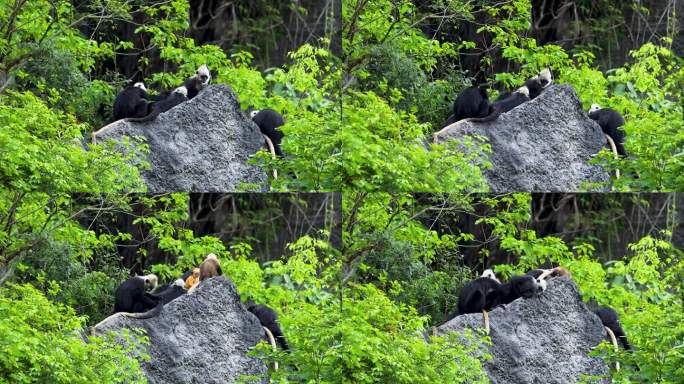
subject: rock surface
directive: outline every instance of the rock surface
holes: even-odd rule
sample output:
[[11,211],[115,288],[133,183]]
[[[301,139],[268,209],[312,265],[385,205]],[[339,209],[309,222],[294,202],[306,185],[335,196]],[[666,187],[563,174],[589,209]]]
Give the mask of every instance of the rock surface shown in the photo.
[[[528,299],[519,299],[503,307],[498,307],[489,312],[490,324],[490,334],[493,344],[489,349],[493,359],[485,363],[485,369],[490,379],[494,384],[571,383],[578,382],[585,375],[605,377],[610,369],[600,357],[590,357],[589,353],[604,339],[605,331],[598,317],[588,310],[582,301],[576,285],[569,278],[559,277],[550,280],[546,291],[539,296]],[[483,328],[483,314],[465,314],[457,317],[437,328],[437,333],[458,332],[467,328],[472,329]],[[603,382],[610,382],[606,378]]]
[[588,163],[602,148],[607,143],[600,127],[586,115],[573,88],[568,85],[552,85],[536,98],[500,116],[494,121],[482,123],[474,122],[462,122],[453,124],[440,131],[434,138],[436,143],[442,143],[449,140],[460,140],[465,135],[479,135],[486,138],[492,149],[489,159],[493,166],[491,170],[485,170],[485,176],[492,192],[531,191],[560,191],[569,192],[587,189],[586,183],[605,183],[600,188],[607,189],[606,184],[610,179],[609,175],[602,167]]
[[110,139],[121,141],[123,136],[144,137],[151,150],[146,159],[151,165],[151,169],[142,171],[142,176],[150,192],[190,191],[195,192],[222,192],[238,190],[242,183],[258,184],[255,189],[263,191],[268,174],[257,166],[246,163],[265,143],[258,127],[243,114],[236,96],[228,85],[211,85],[194,98],[171,109],[150,122],[138,123],[119,120],[98,131],[96,138],[98,143]]
[[266,365],[258,359],[245,355],[264,337],[264,331],[257,318],[245,309],[233,283],[227,278],[220,276],[203,281],[192,293],[184,295],[165,305],[160,315],[149,319],[133,319],[117,314],[96,325],[92,331],[96,336],[111,331],[119,333],[124,329],[140,328],[145,331],[150,341],[147,351],[151,357],[150,361],[142,364],[149,383],[228,383],[237,382],[241,375],[263,375],[266,371]]

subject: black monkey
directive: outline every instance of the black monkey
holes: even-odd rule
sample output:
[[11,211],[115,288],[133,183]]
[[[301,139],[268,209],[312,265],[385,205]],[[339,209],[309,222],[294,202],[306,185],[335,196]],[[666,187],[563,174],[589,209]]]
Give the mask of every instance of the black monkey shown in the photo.
[[529,89],[529,95],[530,99],[533,99],[540,95],[543,90],[553,83],[553,79],[552,74],[549,68],[545,68],[536,76],[530,79],[525,82],[525,86]]
[[525,85],[514,92],[508,94],[508,96],[503,98],[499,98],[491,104],[491,108],[499,113],[504,113],[509,111],[522,104],[531,100],[529,95],[530,93],[529,89]]
[[147,289],[156,289],[158,278],[153,274],[141,276],[135,276],[130,278],[119,285],[115,292],[115,298],[114,313],[122,312],[131,313],[142,313],[154,308],[159,304],[159,299],[146,292]]
[[536,76],[526,81],[524,86],[512,93],[503,91],[496,101],[490,104],[486,89],[474,87],[468,88],[461,92],[455,101],[453,107],[453,114],[446,120],[444,127],[464,119],[477,122],[485,122],[494,120],[502,113],[507,112],[519,105],[525,102],[535,98],[547,87],[553,82],[551,71],[547,67]]
[[480,278],[470,281],[463,286],[459,294],[456,313],[449,314],[447,317],[447,322],[459,315],[470,313],[476,313],[481,312],[483,316],[485,331],[488,335],[490,330],[488,312],[496,305],[495,300],[496,292],[501,285],[491,269],[487,269],[483,273]]
[[[477,118],[484,118],[490,114],[491,110],[489,103],[487,92],[485,88],[471,87],[462,91],[453,103],[452,113],[442,126],[444,128],[461,120]],[[433,141],[435,139],[439,132],[436,132],[433,136]]]
[[281,141],[284,136],[282,132],[276,128],[285,124],[283,117],[277,112],[271,109],[264,109],[262,110],[256,110],[251,112],[250,115],[251,119],[255,122],[260,129],[261,133],[269,138],[273,144],[275,154],[279,157],[285,156],[280,147]]
[[609,108],[602,108],[597,104],[593,104],[590,109],[588,114],[590,118],[598,123],[605,135],[609,136],[613,140],[618,155],[623,156],[627,156],[627,153],[624,147],[624,142],[625,136],[624,131],[619,128],[625,124],[625,120],[619,112]]
[[261,324],[271,332],[280,348],[285,351],[289,351],[289,347],[278,322],[278,317],[276,312],[272,309],[264,305],[257,304],[250,299],[245,304],[247,310],[255,315],[259,320]]
[[484,270],[481,276],[482,277],[487,277],[494,280],[498,283],[500,284],[501,283],[499,279],[496,276],[492,269],[488,269]]
[[612,331],[616,338],[622,345],[625,350],[631,351],[632,349],[627,339],[627,337],[619,321],[618,315],[616,311],[609,307],[603,306],[599,306],[594,312],[600,319],[604,326]]
[[494,294],[501,284],[492,278],[486,277],[480,277],[465,284],[462,288],[459,294],[457,306],[457,312],[448,316],[447,319],[450,320],[459,315],[470,313],[479,313],[485,310],[491,310],[494,306]]
[[490,104],[488,100],[486,91],[482,88],[469,88],[461,93],[454,104],[454,114],[450,115],[445,123],[444,127],[448,126],[459,121],[464,120],[475,122],[486,122],[494,120],[501,115],[530,100],[528,87],[524,86],[511,93],[505,93],[505,97],[500,97],[495,101]]
[[508,304],[519,298],[530,298],[540,293],[545,289],[544,285],[539,283],[536,278],[530,275],[523,275],[521,276],[514,276],[506,283],[499,285],[495,292],[492,295],[491,302],[495,308],[495,306]]
[[93,332],[102,324],[106,323],[112,318],[118,316],[123,316],[138,319],[146,319],[154,317],[160,314],[163,309],[164,304],[161,298],[147,292],[147,290],[153,290],[157,287],[158,277],[152,274],[141,276],[134,276],[121,283],[117,288],[115,292],[115,302],[113,314],[91,328]]
[[458,315],[469,313],[477,313],[483,310],[488,310],[500,305],[508,304],[519,298],[530,298],[542,292],[545,288],[534,276],[530,275],[514,276],[507,282],[502,284],[498,281],[490,270],[486,270],[481,277],[469,282],[461,289],[458,302]]
[[149,97],[143,82],[139,82],[124,89],[116,96],[113,107],[113,118],[115,121],[125,118],[139,118],[147,115],[148,111],[148,101]]
[[150,295],[160,301],[165,305],[179,297],[187,293],[187,291],[184,287],[184,279],[178,279],[172,284],[161,287]]
[[456,99],[453,105],[453,118],[454,122],[469,118],[483,118],[489,115],[491,111],[487,93],[485,88],[470,87],[462,91]]
[[187,91],[187,98],[190,99],[194,98],[201,90],[208,86],[211,81],[211,75],[207,66],[205,65],[201,65],[196,72],[196,74],[186,80],[183,85]]
[[[535,98],[540,95],[543,90],[553,83],[553,78],[550,69],[546,68],[533,78],[526,80],[524,85],[528,90],[527,96],[531,100]],[[505,99],[512,95],[512,92],[506,91],[500,93],[496,101],[504,100]]]
[[498,96],[496,100],[494,101],[500,101],[505,99],[511,96],[512,92],[508,91],[501,91]]
[[147,122],[153,120],[160,114],[167,111],[180,104],[188,100],[186,87],[182,86],[173,91],[165,99],[151,103],[148,107],[148,114],[143,117],[137,118],[130,118],[126,121],[135,122]]

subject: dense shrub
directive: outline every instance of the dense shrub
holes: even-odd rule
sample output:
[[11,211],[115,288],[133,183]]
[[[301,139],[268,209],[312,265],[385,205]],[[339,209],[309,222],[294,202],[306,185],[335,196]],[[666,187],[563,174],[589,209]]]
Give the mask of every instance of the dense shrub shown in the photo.
[[3,352],[0,356],[0,376],[3,382],[24,383],[140,383],[147,382],[140,369],[140,361],[130,356],[131,350],[127,350],[107,338],[90,338],[86,343],[82,337],[84,321],[75,315],[73,310],[67,306],[51,302],[42,294],[30,285],[10,285],[0,288],[0,346]]

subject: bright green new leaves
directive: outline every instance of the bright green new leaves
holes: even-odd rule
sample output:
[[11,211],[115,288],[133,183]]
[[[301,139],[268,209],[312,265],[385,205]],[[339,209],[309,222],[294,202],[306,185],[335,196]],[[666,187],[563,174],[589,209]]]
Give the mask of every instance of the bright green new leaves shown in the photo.
[[160,248],[179,257],[176,266],[158,265],[151,269],[171,279],[201,261],[206,253],[213,252],[219,256],[224,273],[235,283],[243,300],[252,299],[258,303],[267,305],[278,312],[280,324],[292,349],[289,354],[264,346],[257,347],[252,353],[269,361],[277,361],[281,369],[269,373],[273,382],[306,381],[326,383],[368,383],[396,381],[402,383],[462,382],[487,382],[481,364],[487,357],[480,349],[479,338],[470,337],[467,344],[455,337],[433,338],[431,343],[426,343],[423,334],[428,320],[406,304],[396,302],[387,294],[372,284],[344,284],[347,270],[343,263],[344,257],[325,241],[305,235],[289,245],[287,257],[261,265],[251,257],[251,247],[246,243],[237,243],[227,249],[212,236],[195,237],[192,233],[172,226],[185,215],[182,209],[187,203],[185,195],[171,195],[149,201],[164,209],[156,215],[144,219],[159,241]]
[[483,383],[487,382],[480,360],[486,358],[474,347],[466,347],[452,338],[433,338],[431,343],[426,343],[423,337],[424,318],[418,317],[414,310],[394,302],[372,285],[354,285],[347,288],[339,299],[328,300],[315,306],[303,304],[293,309],[290,315],[283,316],[283,321],[291,335],[291,340],[296,347],[285,359],[297,364],[300,369],[294,372],[281,371],[275,372],[273,377],[277,380],[288,377],[297,381],[329,383],[375,383],[379,382],[420,383],[449,382],[459,383],[474,382]]
[[[571,84],[577,92],[586,111],[592,103],[615,109],[625,117],[626,147],[630,157],[616,160],[606,151],[595,159],[610,171],[621,170],[621,178],[612,180],[611,187],[616,190],[682,190],[684,173],[682,92],[683,85],[682,59],[671,50],[673,31],[661,41],[648,43],[630,53],[626,63],[618,68],[598,68],[595,62],[603,63],[610,60],[596,60],[601,48],[594,45],[577,45],[570,51],[553,44],[539,45],[530,34],[533,4],[530,0],[523,0],[486,4],[457,1],[437,1],[416,6],[412,1],[345,1],[343,14],[345,19],[344,44],[348,74],[344,89],[355,99],[362,98],[354,91],[372,91],[404,120],[428,123],[423,130],[425,135],[440,128],[450,113],[450,105],[461,90],[470,83],[458,69],[473,47],[483,52],[479,67],[484,71],[493,66],[500,67],[502,59],[516,71],[492,74],[491,79],[496,88],[515,88],[544,68],[551,67],[557,76],[556,82]],[[612,29],[610,20],[618,20],[624,8],[604,0],[600,6],[576,5],[582,12],[591,13],[591,8],[606,8],[606,15],[597,20],[580,18],[577,22],[599,35],[607,29]],[[478,12],[480,25],[477,33],[483,36],[477,46],[471,42],[439,42],[446,36],[458,37],[458,29],[463,27],[462,20],[472,20]],[[360,136],[368,142],[370,151],[363,162],[373,164],[375,159],[386,156],[385,151],[374,151],[376,144],[372,137]],[[413,137],[404,136],[396,145],[407,147],[413,146]],[[360,114],[357,105],[350,101],[349,114]],[[432,191],[453,191],[448,184]],[[431,36],[423,32],[443,29]],[[605,39],[609,44],[617,37],[611,36]],[[426,175],[419,167],[411,171]],[[459,172],[472,173],[457,166]],[[410,170],[405,164],[398,164],[403,169]]]
[[[595,55],[589,51],[577,50],[572,61],[560,46],[549,44],[539,47],[533,38],[525,37],[523,33],[529,28],[530,10],[532,6],[530,0],[515,0],[508,4],[487,8],[492,15],[501,17],[504,13],[507,17],[497,23],[483,26],[480,30],[494,34],[493,41],[501,46],[501,56],[520,65],[524,68],[519,74],[499,73],[494,78],[510,87],[520,84],[543,68],[550,67],[559,74],[558,83],[570,83],[577,92],[586,111],[594,102],[605,108],[613,108],[625,117],[626,149],[630,156],[626,159],[614,160],[612,154],[601,156],[601,160],[610,170],[621,169],[622,179],[613,180],[613,189],[620,190],[651,191],[660,190],[670,191],[681,190],[684,185],[684,154],[684,120],[682,100],[682,58],[677,56],[667,47],[671,45],[671,39],[664,39],[659,46],[649,42],[630,54],[632,60],[621,67],[603,72],[593,66]],[[490,62],[490,58],[484,57],[483,64]]]
[[21,93],[11,93],[0,96],[0,175],[3,190],[26,193],[33,191],[39,191],[56,193],[86,191],[90,192],[143,190],[143,186],[137,169],[128,162],[136,163],[134,153],[124,156],[105,146],[84,148],[82,132],[88,128],[69,115],[52,109],[43,101],[29,92]]
[[480,169],[485,162],[480,151],[474,144],[474,140],[466,143],[460,147],[428,145],[425,138],[426,125],[418,122],[414,116],[399,110],[395,110],[382,99],[372,92],[354,92],[345,98],[341,129],[346,129],[345,135],[340,137],[341,157],[349,162],[336,172],[343,183],[352,186],[354,191],[419,191],[440,190],[461,191],[486,190],[486,186]]
[[76,6],[70,1],[21,0],[13,1],[0,1],[0,76],[0,93],[7,90],[29,90],[51,101],[51,107],[73,114],[84,120],[91,122],[100,120],[95,114],[101,102],[113,96],[108,84],[99,80],[90,80],[88,74],[101,62],[112,58],[114,54],[114,45],[109,42],[99,42],[84,36],[79,29],[85,21],[99,16],[104,19],[115,18],[126,18],[126,6],[121,4],[121,0],[107,0],[98,5],[93,3],[94,10],[83,4]]
[[500,220],[500,216],[507,213],[505,209],[496,216],[480,219],[494,227],[493,232],[501,236],[501,248],[518,257],[518,265],[498,265],[495,272],[508,276],[514,273],[521,273],[547,263],[563,266],[571,271],[573,280],[577,283],[584,299],[614,308],[620,316],[621,322],[635,350],[632,354],[621,351],[614,353],[609,347],[603,351],[611,362],[615,358],[622,363],[622,370],[611,375],[618,382],[652,382],[673,383],[682,381],[684,357],[680,352],[684,338],[684,312],[682,276],[684,261],[681,250],[674,247],[667,232],[659,234],[655,237],[647,236],[629,247],[629,252],[621,259],[603,264],[597,260],[594,248],[590,243],[581,242],[571,247],[560,238],[551,236],[538,238],[534,231],[522,228],[520,224],[527,220],[522,217]]
[[[682,251],[673,244],[672,234],[668,231],[643,237],[616,255],[598,254],[599,243],[605,250],[607,238],[576,237],[571,244],[556,236],[540,236],[530,227],[532,195],[526,194],[464,196],[460,194],[444,195],[359,193],[345,197],[345,267],[348,284],[372,284],[397,303],[409,306],[430,317],[429,324],[441,324],[446,314],[454,310],[461,285],[476,276],[463,265],[490,263],[488,251],[496,249],[499,260],[509,258],[511,263],[494,265],[497,275],[503,279],[545,265],[562,266],[569,270],[585,301],[611,306],[619,313],[622,324],[635,350],[632,354],[603,347],[597,352],[611,364],[616,360],[622,364],[621,372],[611,372],[612,380],[623,383],[640,382],[677,383],[682,381],[684,357],[681,353],[684,330],[683,323],[684,261]],[[621,211],[605,207],[607,200],[600,209],[589,211],[578,217],[568,216],[567,221],[601,228],[614,220]],[[675,205],[668,205],[663,215],[676,217]],[[471,246],[481,249],[477,255],[468,254]],[[613,237],[613,232],[606,228],[608,238]]]
[[106,236],[97,236],[92,232],[81,227],[72,217],[78,210],[73,202],[79,199],[72,194],[78,192],[100,192],[109,191],[121,193],[144,189],[137,168],[130,164],[137,163],[137,154],[122,155],[109,146],[85,147],[81,132],[87,128],[75,120],[73,116],[49,108],[46,103],[29,92],[22,93],[8,92],[0,97],[0,217],[2,224],[0,228],[0,283],[10,276],[24,257],[41,253],[44,249],[63,244],[73,252],[72,257],[84,260],[91,258],[94,252],[111,244],[112,239]]
[[[74,53],[78,53],[76,59],[80,69],[87,70],[92,69],[96,61],[109,57],[113,54],[112,44],[106,43],[100,44],[83,36],[77,27],[83,19],[78,19],[79,14],[70,1],[60,0],[51,1],[41,0],[21,0],[13,1],[5,0],[0,3],[0,18],[3,22],[0,27],[0,71],[3,75],[3,82],[8,78],[22,75],[21,68],[32,56],[42,49],[49,47]],[[111,16],[120,16],[115,6],[104,8],[112,12]],[[107,5],[117,5],[118,1],[106,1]]]
[[451,43],[443,43],[426,38],[419,29],[415,27],[419,21],[416,6],[409,0],[391,1],[384,0],[374,1],[357,0],[343,3],[343,19],[345,23],[343,34],[343,46],[345,54],[349,55],[352,66],[363,60],[368,53],[369,42],[380,44],[388,43],[397,49],[414,57],[420,69],[428,72],[434,68],[438,62],[456,56],[455,44]]
[[141,362],[148,358],[144,353],[139,360],[131,356],[135,352],[135,344],[125,348],[108,338],[89,338],[87,343],[82,337],[85,320],[76,316],[71,308],[50,301],[42,294],[30,285],[10,285],[0,288],[0,367],[0,376],[3,382],[22,383],[145,383],[146,380],[140,369]]
[[[263,357],[281,362],[281,370],[272,373],[272,379],[277,382],[281,380],[308,381],[327,383],[365,383],[388,382],[412,383],[453,382],[486,382],[481,361],[486,358],[472,342],[470,348],[454,338],[433,338],[431,343],[425,343],[422,333],[425,328],[425,318],[419,317],[414,310],[401,304],[397,304],[372,285],[352,285],[341,290],[312,276],[298,282],[297,295],[286,302],[281,301],[279,308],[283,308],[279,319],[293,349],[289,354],[260,350]],[[276,267],[263,269],[266,275],[280,276],[281,288],[271,285],[268,291],[272,300],[264,301],[269,295],[262,297],[260,301],[274,305],[273,297],[286,297],[275,292],[289,286],[288,281],[296,282],[297,267],[295,262],[289,274],[282,274],[285,270]],[[238,269],[234,274],[242,274]]]
[[626,134],[626,150],[630,155],[627,159],[613,160],[612,155],[601,158],[610,169],[620,169],[623,177],[618,180],[613,180],[613,187],[617,190],[651,191],[660,190],[681,190],[683,185],[684,163],[683,153],[684,143],[682,104],[675,101],[682,99],[681,83],[683,74],[681,67],[682,59],[676,56],[667,48],[649,43],[631,53],[633,61],[605,75],[590,66],[593,56],[590,52],[576,58],[579,64],[561,68],[560,82],[571,83],[576,90],[586,110],[595,102],[604,108],[613,108],[624,116],[626,123],[623,128]]

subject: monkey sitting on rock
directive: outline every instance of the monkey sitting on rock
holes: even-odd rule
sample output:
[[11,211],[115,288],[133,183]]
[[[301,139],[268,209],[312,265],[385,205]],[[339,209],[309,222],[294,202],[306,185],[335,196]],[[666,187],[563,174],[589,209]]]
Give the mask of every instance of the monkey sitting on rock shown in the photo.
[[461,92],[453,104],[453,113],[443,125],[441,130],[433,133],[433,142],[453,124],[464,122],[487,122],[495,120],[502,114],[508,112],[521,105],[539,96],[543,90],[550,86],[553,82],[552,73],[548,67],[532,78],[527,80],[524,85],[513,92],[502,92],[495,101],[490,103],[486,88],[479,87],[470,87]]
[[[196,74],[185,80],[183,84],[172,91],[168,93],[163,92],[160,96],[154,97],[148,95],[147,90],[144,84],[140,82],[124,89],[115,98],[113,109],[113,116],[115,121],[126,119],[131,122],[148,122],[153,120],[161,114],[184,102],[193,98],[201,91],[208,86],[211,81],[211,75],[207,66],[203,65],[197,69]],[[93,145],[97,140],[97,136],[108,130],[113,125],[110,124],[91,134]]]
[[546,285],[538,282],[537,278],[530,275],[514,276],[505,283],[500,283],[494,274],[491,270],[486,270],[481,277],[466,283],[459,294],[457,308],[457,312],[448,316],[447,322],[457,316],[469,313],[482,313],[486,332],[488,334],[490,329],[488,311],[497,306],[508,304],[519,298],[530,298],[540,293],[545,289]]

